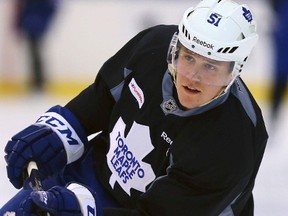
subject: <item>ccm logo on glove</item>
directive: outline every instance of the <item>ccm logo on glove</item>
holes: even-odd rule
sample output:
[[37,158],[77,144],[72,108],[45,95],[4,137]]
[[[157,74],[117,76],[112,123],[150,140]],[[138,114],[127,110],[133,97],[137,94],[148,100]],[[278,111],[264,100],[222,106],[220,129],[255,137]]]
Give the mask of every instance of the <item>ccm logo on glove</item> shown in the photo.
[[49,112],[39,117],[41,118],[39,118],[36,122],[36,124],[40,124],[49,126],[50,127],[56,132],[60,132],[61,135],[64,135],[67,141],[70,145],[78,145],[82,142],[75,132],[73,128],[72,127],[68,127],[70,126],[67,122],[63,117],[56,113]]
[[67,153],[67,158],[68,164],[74,161],[80,157],[83,153],[84,149],[84,145],[83,143],[71,125],[66,121],[64,117],[63,117],[57,113],[53,112],[46,112],[45,114],[41,115],[39,119],[36,121],[36,125],[45,125],[51,128],[59,137],[63,143],[65,149]]

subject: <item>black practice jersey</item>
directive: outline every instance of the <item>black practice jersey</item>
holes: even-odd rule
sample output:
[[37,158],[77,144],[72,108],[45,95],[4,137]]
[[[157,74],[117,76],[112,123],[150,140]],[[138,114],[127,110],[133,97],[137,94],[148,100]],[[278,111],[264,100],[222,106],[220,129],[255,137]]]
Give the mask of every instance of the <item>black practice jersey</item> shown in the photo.
[[252,191],[256,175],[261,161],[268,136],[265,127],[260,109],[242,80],[238,77],[227,93],[206,105],[189,110],[182,110],[179,104],[173,81],[167,69],[167,52],[172,35],[177,31],[177,26],[170,26],[163,25],[153,27],[139,33],[103,65],[98,74],[95,82],[66,105],[77,117],[86,131],[87,135],[101,131],[101,139],[95,142],[95,172],[103,184],[126,210],[114,209],[105,209],[105,215],[141,215],[182,216],[253,215],[253,204]]

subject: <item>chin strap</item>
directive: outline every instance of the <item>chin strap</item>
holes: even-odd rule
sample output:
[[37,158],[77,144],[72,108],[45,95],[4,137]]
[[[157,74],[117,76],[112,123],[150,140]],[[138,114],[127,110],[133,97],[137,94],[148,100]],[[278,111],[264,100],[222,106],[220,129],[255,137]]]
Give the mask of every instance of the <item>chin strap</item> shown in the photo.
[[168,69],[173,79],[173,83],[176,84],[176,72],[172,64],[168,64]]

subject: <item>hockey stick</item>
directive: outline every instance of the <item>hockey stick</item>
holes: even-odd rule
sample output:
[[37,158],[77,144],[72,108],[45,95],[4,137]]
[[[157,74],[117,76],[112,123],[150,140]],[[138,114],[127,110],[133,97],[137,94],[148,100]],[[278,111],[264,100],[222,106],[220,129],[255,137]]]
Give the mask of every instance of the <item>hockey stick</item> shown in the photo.
[[[28,175],[30,179],[31,184],[30,184],[33,190],[36,191],[43,191],[43,189],[41,181],[40,176],[37,165],[35,161],[30,161],[27,168]],[[41,215],[45,216],[49,216],[52,215],[48,212],[45,212],[41,211],[42,212],[37,212]]]
[[31,185],[32,189],[35,191],[41,191],[43,190],[38,169],[36,162],[32,161],[30,162],[29,163],[27,168],[28,176],[30,177]]
[[[36,162],[32,161],[30,161],[27,167],[27,173],[30,179],[30,184],[31,188],[35,191],[43,191],[42,185],[41,181],[40,176]],[[41,211],[36,213],[38,213],[38,215],[45,216],[50,216],[52,215],[48,212],[45,212]],[[14,212],[7,212],[2,216],[16,216],[16,213]]]

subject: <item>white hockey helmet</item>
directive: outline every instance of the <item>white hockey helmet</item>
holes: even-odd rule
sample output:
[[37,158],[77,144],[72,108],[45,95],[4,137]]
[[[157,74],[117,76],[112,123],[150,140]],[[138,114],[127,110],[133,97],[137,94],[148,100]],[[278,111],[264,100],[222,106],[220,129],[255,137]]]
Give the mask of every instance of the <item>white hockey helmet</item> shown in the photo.
[[168,55],[168,63],[171,63],[173,52],[176,48],[178,39],[183,46],[192,51],[205,57],[219,61],[235,62],[235,65],[232,74],[234,78],[241,72],[243,65],[258,40],[258,36],[256,32],[256,22],[250,9],[245,5],[241,5],[231,0],[202,0],[196,7],[192,7],[186,10],[178,27],[179,31],[178,36],[174,36],[171,42]]

